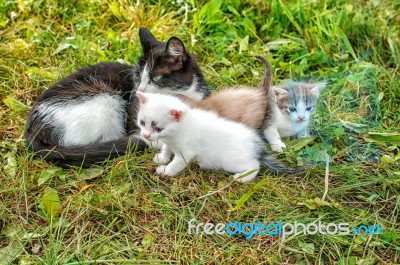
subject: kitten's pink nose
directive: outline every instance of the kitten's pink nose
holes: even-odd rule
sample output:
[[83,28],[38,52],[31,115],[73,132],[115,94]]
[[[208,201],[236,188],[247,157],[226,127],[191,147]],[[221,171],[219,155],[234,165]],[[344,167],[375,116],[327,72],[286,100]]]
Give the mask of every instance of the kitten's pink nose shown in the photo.
[[305,118],[305,116],[303,115],[299,116],[298,115],[298,119],[301,121],[303,121]]
[[151,135],[149,134],[143,134],[143,137],[147,139],[149,139]]

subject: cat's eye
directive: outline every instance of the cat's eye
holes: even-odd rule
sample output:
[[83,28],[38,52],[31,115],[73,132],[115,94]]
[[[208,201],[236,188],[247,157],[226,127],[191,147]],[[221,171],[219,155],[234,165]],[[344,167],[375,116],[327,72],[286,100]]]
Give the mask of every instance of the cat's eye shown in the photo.
[[312,111],[314,109],[312,108],[314,107],[310,106],[306,108],[306,111]]
[[145,124],[144,120],[140,120],[140,124],[141,126],[145,126]]
[[164,129],[159,127],[154,127],[154,130],[159,133]]
[[291,112],[296,112],[296,108],[294,107],[290,107],[287,109]]
[[157,82],[158,81],[160,80],[162,76],[160,75],[153,77],[153,81]]

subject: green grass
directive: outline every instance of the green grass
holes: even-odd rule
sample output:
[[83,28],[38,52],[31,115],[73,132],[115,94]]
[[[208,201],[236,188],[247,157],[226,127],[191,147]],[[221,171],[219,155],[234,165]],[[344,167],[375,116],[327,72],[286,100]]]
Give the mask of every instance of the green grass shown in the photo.
[[[53,1],[0,1],[0,152],[0,264],[156,264],[160,263],[233,264],[400,264],[400,173],[399,168],[400,80],[398,67],[400,60],[400,33],[399,1],[283,1],[279,0],[215,1],[143,1]],[[314,139],[306,142],[287,139],[288,150],[280,156],[287,164],[309,164],[308,173],[295,177],[272,176],[265,170],[254,183],[232,183],[230,174],[200,170],[196,165],[191,165],[179,177],[172,179],[156,177],[151,153],[138,156],[132,154],[91,169],[60,169],[37,159],[26,149],[23,135],[27,114],[38,94],[69,73],[84,65],[105,61],[120,60],[134,64],[141,52],[138,37],[139,26],[146,26],[162,41],[174,35],[182,39],[197,58],[210,85],[216,89],[238,84],[258,85],[263,73],[262,65],[252,56],[258,53],[266,56],[272,64],[275,84],[287,79],[327,81],[313,124]],[[383,235],[293,235],[286,238],[256,235],[249,241],[243,236],[213,235],[188,235],[187,222],[193,217],[199,222],[226,223],[237,220],[244,222],[270,221],[339,223],[347,222],[352,226],[379,224],[383,226]],[[323,202],[326,152],[331,158],[328,195]]]

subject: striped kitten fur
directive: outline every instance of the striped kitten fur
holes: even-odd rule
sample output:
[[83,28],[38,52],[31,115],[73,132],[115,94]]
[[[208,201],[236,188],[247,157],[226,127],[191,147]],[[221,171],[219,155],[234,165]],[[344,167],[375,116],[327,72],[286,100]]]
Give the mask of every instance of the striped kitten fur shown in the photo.
[[286,145],[282,142],[281,137],[293,136],[297,138],[305,137],[309,136],[308,128],[312,117],[314,114],[321,90],[327,85],[323,82],[319,83],[309,83],[288,81],[280,86],[273,86],[272,88],[275,97],[274,100],[275,103],[269,119],[265,121],[263,129],[264,135],[274,151],[282,152]]

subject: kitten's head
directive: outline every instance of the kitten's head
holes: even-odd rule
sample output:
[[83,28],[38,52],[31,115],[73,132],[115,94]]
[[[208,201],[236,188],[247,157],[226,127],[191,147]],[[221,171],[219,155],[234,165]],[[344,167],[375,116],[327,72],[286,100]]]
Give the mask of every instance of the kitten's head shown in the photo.
[[139,31],[139,35],[143,50],[143,56],[139,59],[140,75],[140,83],[137,90],[144,92],[170,94],[181,94],[196,99],[201,99],[210,94],[210,90],[205,81],[202,73],[194,58],[189,53],[186,49],[182,41],[176,37],[172,37],[166,42],[161,42],[156,39],[148,29],[142,27]]
[[285,116],[289,117],[292,123],[306,123],[310,121],[310,119],[314,113],[317,102],[320,95],[320,91],[325,87],[326,83],[315,83],[317,84],[298,82],[289,81],[284,85],[279,87],[277,86],[273,87],[274,95],[275,93],[276,103],[278,108]]
[[155,141],[166,137],[173,136],[186,112],[188,107],[178,99],[172,96],[149,93],[145,93],[138,91],[136,93],[140,104],[138,113],[137,124],[141,131],[140,136],[150,141]]

